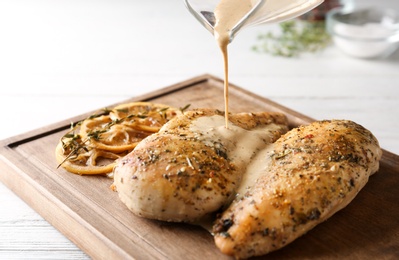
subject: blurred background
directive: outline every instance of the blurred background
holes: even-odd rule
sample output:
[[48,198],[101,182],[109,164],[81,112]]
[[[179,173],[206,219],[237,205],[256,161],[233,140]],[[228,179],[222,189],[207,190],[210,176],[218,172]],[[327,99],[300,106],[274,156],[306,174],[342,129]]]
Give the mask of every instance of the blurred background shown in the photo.
[[[14,113],[4,113],[3,120],[23,125],[14,128],[17,132],[0,131],[0,139],[26,130],[27,125],[33,129],[52,122],[53,118],[40,118],[28,115],[39,114],[50,104],[56,104],[57,117],[62,119],[121,100],[179,82],[194,76],[207,73],[222,77],[222,62],[219,51],[211,34],[203,28],[187,11],[182,0],[154,0],[150,2],[133,0],[62,0],[58,1],[44,0],[1,0],[0,5],[0,94],[2,98],[0,109],[4,111],[13,106]],[[257,44],[259,35],[275,29],[277,25],[264,25],[245,29],[240,32],[230,47],[230,82],[262,95],[315,118],[334,116],[345,116],[345,111],[340,111],[339,104],[354,93],[360,98],[371,99],[378,88],[358,85],[363,84],[359,77],[367,77],[373,82],[373,74],[386,73],[389,81],[392,73],[398,73],[390,68],[390,63],[398,63],[398,52],[386,59],[375,61],[368,61],[353,59],[344,55],[332,44],[322,51],[293,58],[276,57],[269,54],[253,51],[253,46]],[[399,9],[399,1],[383,0],[350,0],[357,6],[384,6]],[[324,108],[307,109],[313,97],[328,95]],[[27,115],[23,121],[13,120],[15,114]],[[302,102],[309,103],[304,107],[300,106]],[[353,109],[367,109],[367,107],[358,107]],[[95,104],[89,101],[96,97]],[[299,94],[303,99],[297,99]]]

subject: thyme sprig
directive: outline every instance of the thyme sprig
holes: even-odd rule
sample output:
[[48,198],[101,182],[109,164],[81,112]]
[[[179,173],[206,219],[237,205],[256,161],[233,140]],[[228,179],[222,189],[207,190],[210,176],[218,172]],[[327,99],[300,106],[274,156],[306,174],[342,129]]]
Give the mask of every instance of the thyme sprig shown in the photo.
[[[87,144],[92,139],[99,140],[102,134],[108,130],[102,129],[104,130],[91,131],[87,134],[87,138],[83,140],[80,134],[75,133],[75,132],[84,120],[82,120],[75,123],[71,123],[70,130],[65,135],[61,137],[61,141],[62,145],[64,151],[70,151],[68,155],[64,159],[57,167],[58,168],[64,163],[68,160],[74,159],[78,157],[82,152],[84,153],[89,151]],[[93,119],[110,113],[110,111],[106,111],[105,113],[99,114],[94,114],[85,119]]]
[[[82,141],[81,136],[78,134],[68,132],[68,133],[64,135],[61,139],[62,144],[64,152],[65,151],[70,151],[69,153],[64,159],[57,167],[57,169],[68,160],[74,159],[78,157],[82,149],[84,152],[88,152],[89,150],[85,144],[88,142],[88,139]],[[70,139],[66,142],[65,139]]]
[[191,105],[192,104],[188,104],[183,107],[180,107],[179,109],[183,115],[184,113]]
[[260,34],[258,37],[258,44],[252,47],[253,51],[269,53],[275,56],[292,57],[296,57],[303,53],[308,52],[313,53],[322,50],[330,44],[331,38],[325,27],[325,21],[320,21],[290,20],[279,24],[280,34],[276,34],[272,32],[268,32],[264,34]]

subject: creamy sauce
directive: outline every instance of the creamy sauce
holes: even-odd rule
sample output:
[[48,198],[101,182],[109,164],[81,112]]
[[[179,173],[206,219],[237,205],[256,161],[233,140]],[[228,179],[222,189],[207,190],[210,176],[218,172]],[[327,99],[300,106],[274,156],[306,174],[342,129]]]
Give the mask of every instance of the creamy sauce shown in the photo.
[[229,122],[227,128],[223,126],[224,116],[216,115],[212,116],[200,117],[194,120],[190,126],[190,131],[197,133],[204,143],[208,146],[213,146],[217,143],[221,143],[225,147],[229,154],[229,158],[237,164],[243,164],[239,166],[246,167],[251,160],[257,155],[257,153],[272,143],[273,132],[280,130],[280,126],[274,124],[264,125],[260,127],[249,130],[244,129]]
[[229,84],[228,80],[228,49],[227,47],[230,42],[231,36],[231,31],[238,23],[253,7],[251,0],[221,0],[215,9],[214,13],[216,21],[214,29],[214,35],[217,42],[221,50],[223,56],[224,68],[224,90],[225,112],[225,127],[228,128],[228,88]]
[[[266,161],[271,158],[269,153],[272,151],[272,145],[273,133],[281,130],[281,126],[274,124],[265,125],[249,130],[244,129],[228,122],[228,128],[223,125],[224,120],[223,116],[217,115],[200,117],[192,121],[189,130],[198,134],[198,136],[204,144],[211,147],[222,144],[226,150],[229,158],[239,170],[236,174],[241,174],[241,181],[237,185],[236,190],[231,199],[232,200],[244,195],[247,190],[252,187],[260,176],[265,173],[267,165]],[[212,233],[212,227],[214,218],[211,216],[207,216],[196,224],[201,226]],[[226,206],[230,203],[226,201]]]
[[256,181],[263,175],[267,174],[267,169],[269,165],[269,161],[271,160],[271,155],[273,152],[273,145],[270,145],[259,151],[256,155],[251,161],[246,168],[241,181],[236,191],[236,199],[238,200],[245,195],[245,193],[251,189],[255,184]]

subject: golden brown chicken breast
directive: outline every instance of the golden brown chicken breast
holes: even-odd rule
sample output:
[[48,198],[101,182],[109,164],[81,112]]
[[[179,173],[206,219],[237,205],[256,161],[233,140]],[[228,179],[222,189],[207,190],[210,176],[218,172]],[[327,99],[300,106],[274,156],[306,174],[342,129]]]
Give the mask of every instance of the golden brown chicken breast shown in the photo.
[[251,177],[251,171],[247,171],[246,178],[255,180],[251,185],[241,188],[242,192],[232,203],[228,209],[221,214],[213,228],[215,242],[217,246],[223,253],[240,258],[245,258],[262,255],[281,248],[307,232],[347,205],[366,184],[370,175],[377,171],[382,153],[377,140],[369,131],[354,122],[343,120],[318,121],[309,125],[296,128],[284,135],[269,148],[259,153],[262,167],[252,167],[255,177]]

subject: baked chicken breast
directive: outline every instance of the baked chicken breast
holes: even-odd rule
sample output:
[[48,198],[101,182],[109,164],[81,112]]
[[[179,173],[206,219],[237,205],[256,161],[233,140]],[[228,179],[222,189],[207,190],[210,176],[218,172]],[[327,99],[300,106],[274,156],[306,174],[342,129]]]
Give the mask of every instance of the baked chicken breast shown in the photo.
[[196,222],[214,212],[228,205],[235,198],[237,186],[241,181],[246,168],[258,151],[262,150],[276,140],[288,130],[287,118],[281,113],[250,113],[230,114],[229,119],[229,126],[225,127],[224,112],[216,110],[204,109],[186,112],[182,115],[174,118],[163,126],[158,132],[142,140],[133,151],[118,162],[114,170],[114,185],[120,198],[133,213],[143,217],[167,221],[182,222]]
[[[214,238],[217,247],[224,253],[233,256],[238,259],[262,255],[283,247],[310,230],[350,203],[367,182],[370,175],[377,171],[382,153],[377,140],[370,132],[361,126],[351,121],[341,120],[326,120],[293,129],[284,135],[268,148],[259,153],[263,166],[254,168],[252,172],[256,172],[256,178],[251,185],[239,188],[243,191],[218,218],[213,227]],[[251,179],[251,171],[247,171],[247,178]]]

